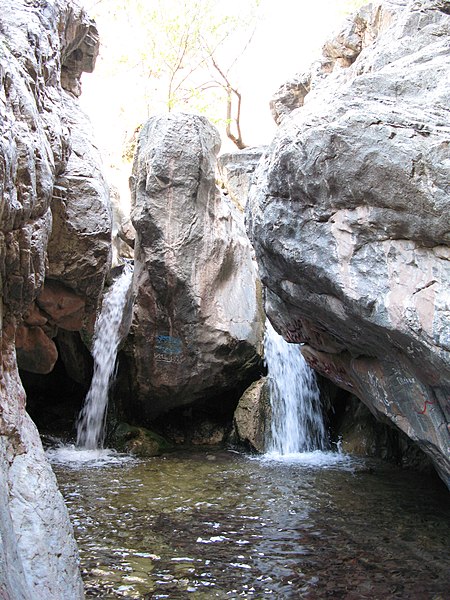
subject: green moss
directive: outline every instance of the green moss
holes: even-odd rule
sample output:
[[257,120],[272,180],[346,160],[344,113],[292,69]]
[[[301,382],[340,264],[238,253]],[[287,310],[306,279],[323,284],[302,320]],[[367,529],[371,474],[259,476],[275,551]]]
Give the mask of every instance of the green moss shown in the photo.
[[116,427],[112,435],[112,443],[118,450],[130,453],[143,458],[159,455],[172,450],[172,445],[163,437],[143,427],[136,427],[121,421]]

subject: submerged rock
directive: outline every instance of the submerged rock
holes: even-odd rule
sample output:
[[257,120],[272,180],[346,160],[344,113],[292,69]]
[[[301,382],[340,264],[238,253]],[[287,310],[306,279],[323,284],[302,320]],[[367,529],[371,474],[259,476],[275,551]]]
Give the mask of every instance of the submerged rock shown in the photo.
[[142,427],[132,426],[123,422],[117,425],[112,435],[112,442],[117,449],[130,453],[141,458],[145,458],[157,456],[172,449],[171,445],[166,439],[152,431]]
[[262,323],[257,272],[240,211],[215,186],[215,165],[220,143],[217,131],[205,118],[186,114],[171,114],[150,119],[141,131],[131,181],[133,202],[132,221],[136,230],[134,287],[135,305],[132,326],[125,350],[129,359],[133,409],[148,421],[178,406],[199,402],[224,404],[238,398],[243,389],[258,376],[260,365],[259,349],[262,341]]
[[450,161],[450,20],[440,1],[375,3],[361,10],[335,40],[326,45],[324,60],[306,77],[297,78],[307,84],[297,104],[288,93],[284,103],[282,91],[278,92],[276,113],[281,124],[273,143],[259,165],[248,204],[248,228],[255,247],[263,282],[267,287],[266,309],[272,321],[287,340],[305,343],[304,355],[315,369],[364,401],[373,413],[389,418],[430,456],[443,479],[450,485],[449,432],[450,401],[450,320],[449,316],[450,246],[450,181],[448,176]]

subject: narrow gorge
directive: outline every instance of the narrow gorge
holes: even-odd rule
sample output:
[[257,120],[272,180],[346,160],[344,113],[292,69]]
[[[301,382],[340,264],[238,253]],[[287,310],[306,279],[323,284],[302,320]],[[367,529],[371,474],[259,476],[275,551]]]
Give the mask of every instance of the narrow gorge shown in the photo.
[[443,600],[448,592],[450,451],[450,1],[446,0],[384,0],[359,8],[323,47],[323,55],[306,71],[295,75],[275,92],[270,105],[278,129],[267,145],[222,153],[219,130],[203,115],[175,111],[152,115],[140,128],[129,169],[131,214],[123,215],[88,118],[80,106],[82,73],[93,73],[101,43],[96,23],[76,0],[5,0],[0,11],[0,599],[5,600],[74,600],[84,598],[410,598]]

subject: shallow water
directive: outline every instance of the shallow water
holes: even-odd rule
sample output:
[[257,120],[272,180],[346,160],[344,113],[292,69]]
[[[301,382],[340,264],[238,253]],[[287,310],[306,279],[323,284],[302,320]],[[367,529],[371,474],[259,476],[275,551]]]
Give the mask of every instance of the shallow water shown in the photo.
[[113,457],[112,463],[97,467],[70,461],[69,466],[57,463],[59,457],[53,453],[54,468],[67,502],[79,544],[87,597],[156,599],[263,598],[325,598],[366,599],[409,598],[443,600],[450,597],[449,567],[450,511],[448,492],[437,482],[379,463],[317,453],[295,457],[291,460],[254,459],[231,452],[176,454],[137,462]]

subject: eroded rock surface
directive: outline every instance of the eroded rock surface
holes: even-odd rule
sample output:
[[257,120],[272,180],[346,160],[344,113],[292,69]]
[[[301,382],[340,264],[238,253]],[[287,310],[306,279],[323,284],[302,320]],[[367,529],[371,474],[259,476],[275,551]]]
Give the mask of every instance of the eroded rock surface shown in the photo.
[[450,110],[450,19],[446,3],[429,0],[414,2],[399,1],[377,4],[361,11],[336,39],[325,46],[324,68],[315,66],[308,80],[309,88],[296,106],[289,94],[283,110],[277,109],[281,126],[267,154],[262,160],[249,199],[248,228],[258,256],[261,275],[267,289],[267,310],[271,320],[288,341],[305,342],[304,355],[315,369],[361,398],[374,414],[387,416],[430,456],[443,479],[450,485],[449,433],[450,400]]
[[215,185],[215,162],[220,143],[218,133],[204,118],[193,115],[175,114],[151,118],[141,132],[132,174],[133,224],[136,230],[134,288],[136,296],[133,322],[127,345],[134,401],[140,413],[150,420],[172,408],[200,401],[223,403],[243,390],[258,375],[260,359],[259,348],[262,338],[262,325],[256,269],[240,211],[218,191]]
[[[64,503],[44,454],[37,430],[25,410],[25,395],[18,373],[17,357],[31,370],[42,374],[52,369],[57,351],[53,339],[59,327],[89,329],[109,262],[107,190],[98,170],[98,158],[88,155],[89,167],[76,167],[91,147],[79,122],[75,96],[80,93],[80,72],[92,70],[98,50],[98,37],[95,25],[74,1],[48,0],[33,4],[23,0],[2,3],[0,14],[0,326],[1,352],[0,393],[0,596],[13,600],[79,599],[83,597],[83,588],[78,566],[78,554]],[[96,264],[91,259],[91,274],[79,270],[72,279],[69,260],[59,272],[56,252],[48,253],[48,240],[59,232],[57,204],[67,209],[65,217],[75,221],[64,225],[71,231],[77,228],[77,241],[58,235],[59,252],[65,249],[75,262],[95,254]],[[98,214],[85,214],[84,224],[80,225],[82,206],[94,204]],[[90,186],[95,188],[100,199],[96,206]],[[76,202],[78,207],[68,209],[67,204]],[[52,280],[43,284],[50,273]]]

